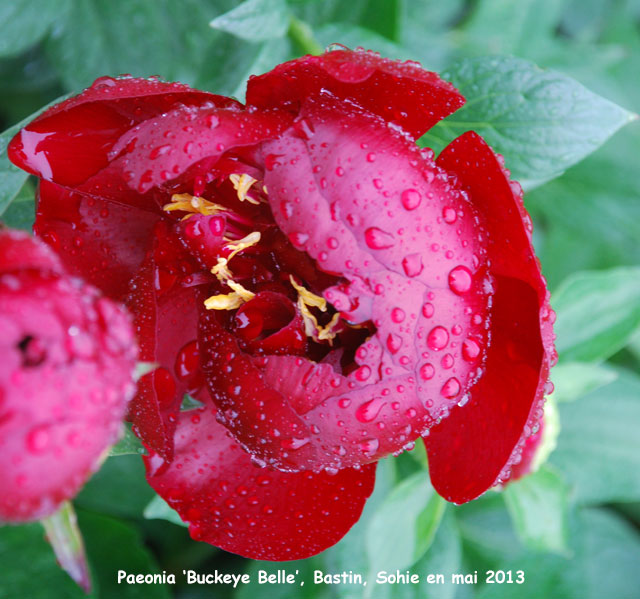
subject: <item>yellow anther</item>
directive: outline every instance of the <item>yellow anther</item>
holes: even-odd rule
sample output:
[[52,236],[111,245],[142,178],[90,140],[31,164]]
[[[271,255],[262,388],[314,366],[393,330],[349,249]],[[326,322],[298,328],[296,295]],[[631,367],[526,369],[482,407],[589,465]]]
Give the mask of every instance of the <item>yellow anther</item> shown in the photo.
[[242,251],[247,248],[257,244],[260,240],[261,236],[260,232],[252,232],[243,238],[238,240],[231,244],[227,244],[227,248],[232,250],[232,252],[227,258],[227,260],[231,260],[236,254]]
[[226,283],[233,291],[228,294],[219,294],[208,298],[204,302],[206,309],[215,310],[231,310],[239,308],[244,303],[256,297],[254,293],[246,289],[241,285],[231,280],[226,281]]
[[256,244],[260,241],[261,235],[259,232],[253,232],[243,238],[238,240],[233,243],[227,243],[226,248],[233,251],[226,258],[220,257],[217,258],[217,263],[210,271],[222,282],[226,282],[232,279],[233,275],[228,266],[229,261],[238,253]]
[[318,340],[328,340],[331,344],[331,342],[336,336],[336,334],[333,330],[338,324],[340,320],[340,313],[336,312],[333,316],[328,324],[323,327],[318,327]]
[[191,194],[183,193],[181,194],[173,194],[171,198],[171,203],[164,205],[162,209],[168,212],[175,211],[182,211],[190,213],[184,218],[187,218],[193,214],[199,213],[205,215],[212,215],[227,209],[223,206],[216,204],[198,196],[192,196]]
[[253,204],[259,205],[261,203],[257,200],[248,195],[248,191],[257,180],[247,174],[230,174],[230,179],[237,193],[238,199],[242,202],[246,200]]
[[232,278],[232,274],[228,267],[228,261],[226,258],[218,257],[216,266],[211,269],[211,273],[217,277],[219,281],[224,282]]
[[292,275],[289,276],[292,286],[298,291],[299,297],[307,306],[316,307],[325,312],[327,309],[327,303],[324,298],[309,291],[302,286],[296,283]]

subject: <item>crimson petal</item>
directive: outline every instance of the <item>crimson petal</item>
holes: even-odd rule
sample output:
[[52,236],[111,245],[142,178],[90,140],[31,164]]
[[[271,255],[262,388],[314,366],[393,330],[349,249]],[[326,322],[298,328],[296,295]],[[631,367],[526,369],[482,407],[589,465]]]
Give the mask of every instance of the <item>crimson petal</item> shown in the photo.
[[8,151],[11,160],[20,167],[37,176],[65,185],[77,185],[108,164],[109,151],[123,133],[143,121],[168,111],[178,105],[197,106],[207,104],[221,106],[239,106],[235,100],[192,89],[185,85],[176,83],[166,83],[153,79],[118,78],[102,77],[82,93],[52,107],[19,132],[10,143]]
[[127,293],[130,280],[135,276],[151,244],[153,227],[160,218],[159,214],[141,210],[135,207],[109,201],[66,188],[47,181],[41,181],[39,186],[38,205],[34,232],[56,250],[65,266],[71,273],[84,279],[97,287],[109,296],[122,301]]
[[359,518],[365,502],[373,490],[375,475],[375,464],[356,470],[346,469],[334,474],[305,472],[290,474],[258,467],[216,420],[215,409],[211,408],[180,413],[175,438],[175,459],[168,468],[155,472],[157,458],[153,454],[145,458],[148,482],[189,524],[192,537],[248,558],[280,561],[308,558],[339,541]]
[[187,285],[194,266],[181,244],[172,234],[168,223],[159,222],[153,234],[153,247],[134,280],[126,304],[134,317],[134,323],[139,340],[142,360],[157,364],[159,368],[141,378],[138,384],[138,391],[131,403],[129,417],[133,423],[134,431],[147,447],[169,462],[173,455],[173,435],[177,416],[184,394],[189,393],[197,397],[204,383],[200,375],[197,336],[197,315],[204,298],[195,287]]
[[450,501],[461,503],[473,499],[509,475],[509,466],[517,460],[522,444],[542,415],[542,404],[550,365],[554,359],[552,324],[553,314],[548,305],[548,293],[531,245],[530,220],[523,207],[520,189],[510,182],[495,154],[477,134],[469,132],[454,140],[439,156],[437,165],[456,175],[460,184],[484,218],[489,234],[489,255],[495,288],[491,317],[491,339],[483,376],[471,390],[469,402],[461,409],[456,409],[425,437],[432,481],[438,493]]
[[265,108],[277,107],[297,111],[304,100],[325,90],[342,99],[354,101],[370,111],[383,117],[386,121],[400,126],[416,139],[439,121],[455,111],[464,104],[464,97],[449,83],[444,81],[435,73],[424,70],[417,62],[403,62],[382,58],[376,52],[344,49],[325,52],[319,56],[305,56],[278,66],[268,73],[250,78],[247,88],[247,104]]

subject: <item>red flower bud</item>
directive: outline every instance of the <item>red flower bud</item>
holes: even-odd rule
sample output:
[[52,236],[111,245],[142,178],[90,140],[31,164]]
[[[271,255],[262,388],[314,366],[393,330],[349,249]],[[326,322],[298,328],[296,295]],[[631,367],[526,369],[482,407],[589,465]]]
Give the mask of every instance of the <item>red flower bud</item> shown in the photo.
[[[147,462],[150,483],[191,523],[193,536],[251,557],[282,559],[307,556],[333,543],[355,521],[372,486],[374,461],[426,439],[433,485],[445,498],[459,503],[473,499],[506,476],[521,436],[537,420],[553,350],[548,293],[532,248],[530,220],[523,207],[519,185],[511,183],[499,157],[472,131],[461,136],[437,157],[415,145],[415,138],[465,102],[454,87],[416,65],[383,59],[371,52],[339,50],[290,62],[248,82],[247,106],[187,88],[133,79],[99,80],[91,89],[53,108],[24,129],[11,143],[12,160],[42,178],[36,230],[51,243],[65,249],[66,264],[114,297],[124,298],[136,317],[144,360],[157,361],[163,368],[144,378],[130,414],[137,432],[152,453]],[[262,506],[278,497],[287,516],[281,529],[228,486],[237,482]],[[251,460],[280,486],[277,496],[261,488]],[[200,411],[178,414],[185,392],[204,403]],[[292,553],[291,532],[312,540]],[[341,526],[329,529],[316,514],[325,512]],[[296,508],[313,523],[297,524],[291,516]],[[315,490],[299,494],[311,475]],[[246,453],[234,449],[221,424]],[[285,488],[295,489],[296,499],[286,499]],[[337,490],[350,504],[334,501]]]
[[61,502],[74,496],[92,471],[98,467],[106,449],[116,441],[120,433],[127,403],[136,389],[131,377],[137,352],[129,319],[123,310],[93,288],[68,275],[55,254],[45,245],[20,232],[0,230],[0,398],[0,475],[3,491],[0,497],[0,520],[16,522],[42,518],[53,513]]

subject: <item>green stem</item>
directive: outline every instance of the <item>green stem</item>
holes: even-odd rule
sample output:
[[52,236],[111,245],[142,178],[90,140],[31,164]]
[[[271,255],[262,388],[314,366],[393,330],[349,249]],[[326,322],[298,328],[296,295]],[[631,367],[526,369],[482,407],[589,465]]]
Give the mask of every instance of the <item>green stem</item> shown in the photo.
[[88,594],[91,589],[91,582],[83,539],[77,524],[76,514],[70,501],[65,501],[57,512],[41,521],[46,533],[46,537],[53,549],[59,564],[80,587]]
[[303,54],[311,54],[318,55],[324,53],[324,48],[318,43],[313,34],[311,27],[305,22],[292,15],[290,18],[290,23],[288,33],[289,36]]

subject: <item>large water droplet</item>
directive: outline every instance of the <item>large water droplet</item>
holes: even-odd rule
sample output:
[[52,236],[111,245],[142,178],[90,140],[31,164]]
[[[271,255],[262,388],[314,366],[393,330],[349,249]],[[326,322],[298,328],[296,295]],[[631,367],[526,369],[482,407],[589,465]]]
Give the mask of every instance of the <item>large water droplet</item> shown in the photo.
[[403,259],[402,263],[403,269],[405,273],[408,277],[413,277],[417,276],[422,273],[423,268],[422,257],[420,253],[415,253],[407,256]]
[[449,333],[444,327],[440,326],[435,326],[429,333],[427,337],[427,344],[429,348],[435,351],[442,350],[448,344],[449,338]]
[[401,197],[401,202],[403,206],[406,210],[414,210],[420,205],[422,197],[420,193],[414,189],[407,189],[402,192]]
[[448,277],[449,287],[455,293],[459,295],[466,293],[471,289],[472,283],[472,275],[468,268],[462,265],[460,265],[451,270]]
[[365,241],[368,247],[372,249],[385,249],[391,247],[396,243],[392,235],[376,227],[370,227],[365,232]]
[[420,376],[424,381],[429,380],[433,377],[435,373],[435,369],[432,364],[426,362],[420,369]]
[[361,422],[366,423],[373,421],[378,415],[386,402],[382,402],[382,398],[375,398],[360,405],[357,409],[355,414],[357,419]]
[[481,346],[475,339],[471,338],[467,338],[463,343],[462,349],[462,353],[463,359],[469,362],[473,362],[479,357],[481,350]]
[[442,396],[448,399],[451,399],[455,397],[460,393],[461,387],[459,382],[454,376],[446,381],[441,389]]

